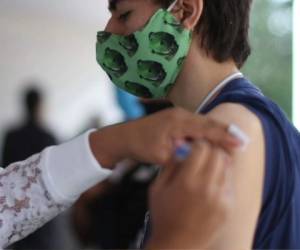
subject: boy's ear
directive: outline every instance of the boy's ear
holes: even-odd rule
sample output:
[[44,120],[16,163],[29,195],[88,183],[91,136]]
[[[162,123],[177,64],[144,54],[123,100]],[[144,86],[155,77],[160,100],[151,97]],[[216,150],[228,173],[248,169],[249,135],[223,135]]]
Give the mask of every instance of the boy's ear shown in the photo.
[[199,21],[202,15],[203,9],[203,0],[178,0],[177,4],[173,8],[172,12],[177,19],[181,21],[182,25],[186,28],[190,30],[193,30]]

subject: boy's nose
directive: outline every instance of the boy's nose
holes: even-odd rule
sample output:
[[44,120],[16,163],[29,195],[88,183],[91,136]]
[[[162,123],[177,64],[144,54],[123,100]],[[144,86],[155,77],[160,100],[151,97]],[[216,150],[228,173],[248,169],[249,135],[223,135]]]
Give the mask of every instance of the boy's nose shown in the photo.
[[126,35],[125,31],[124,33],[124,27],[123,29],[119,23],[112,18],[108,21],[108,22],[105,28],[105,31],[113,34],[122,35]]

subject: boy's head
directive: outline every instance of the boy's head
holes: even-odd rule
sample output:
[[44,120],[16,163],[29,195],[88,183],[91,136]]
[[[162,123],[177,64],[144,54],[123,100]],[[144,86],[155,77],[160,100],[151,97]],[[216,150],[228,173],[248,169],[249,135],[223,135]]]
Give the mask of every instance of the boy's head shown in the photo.
[[[250,12],[252,0],[178,0],[178,1],[172,12],[179,19],[185,27],[193,30],[194,38],[199,40],[199,46],[210,56],[218,62],[224,62],[232,59],[239,68],[245,63],[251,51],[248,39]],[[130,34],[143,27],[159,7],[167,8],[175,1],[171,0],[109,0],[112,16],[107,26],[107,30],[113,33],[122,34]]]
[[39,89],[35,88],[36,87],[31,87],[24,92],[24,105],[26,110],[27,116],[28,119],[35,120],[39,119],[39,113],[41,108],[42,102],[42,94]]

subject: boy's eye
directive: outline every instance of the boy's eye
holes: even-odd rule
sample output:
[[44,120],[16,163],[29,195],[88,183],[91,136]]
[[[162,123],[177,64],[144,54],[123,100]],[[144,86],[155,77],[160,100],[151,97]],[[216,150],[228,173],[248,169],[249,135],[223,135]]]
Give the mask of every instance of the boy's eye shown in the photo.
[[121,21],[127,21],[132,11],[128,11],[124,13],[119,16],[118,19]]

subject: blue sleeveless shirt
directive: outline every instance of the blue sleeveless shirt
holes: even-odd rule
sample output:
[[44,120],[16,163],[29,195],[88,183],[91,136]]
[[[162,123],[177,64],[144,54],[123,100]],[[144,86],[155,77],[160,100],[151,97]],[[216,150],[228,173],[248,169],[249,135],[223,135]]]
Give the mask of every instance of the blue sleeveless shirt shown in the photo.
[[[273,102],[262,94],[258,88],[244,78],[240,78],[232,81],[225,86],[215,99],[204,108],[200,113],[205,114],[209,112],[217,106],[223,103],[234,103],[242,105],[254,113],[259,118],[263,128],[265,143],[265,175],[263,193],[263,201],[257,226],[253,246],[254,249],[300,249],[300,134],[296,129],[289,121],[283,111]],[[146,239],[150,233],[149,222],[145,229]]]

